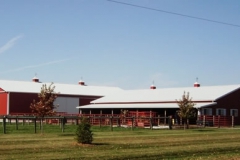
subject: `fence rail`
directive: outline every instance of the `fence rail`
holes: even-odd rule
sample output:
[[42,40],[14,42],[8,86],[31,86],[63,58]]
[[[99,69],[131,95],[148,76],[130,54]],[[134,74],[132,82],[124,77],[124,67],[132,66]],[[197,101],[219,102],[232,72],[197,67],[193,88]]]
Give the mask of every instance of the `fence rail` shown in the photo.
[[198,116],[197,123],[197,125],[208,126],[212,126],[219,127],[223,126],[226,127],[230,127],[230,126],[234,127],[236,121],[236,117],[232,116],[219,116],[221,115],[217,116],[213,115],[214,116],[206,115],[200,115],[202,116]]
[[40,127],[42,123],[53,124],[58,124],[62,130],[63,133],[64,131],[64,127],[66,123],[76,124],[76,126],[80,122],[82,117],[87,117],[91,125],[108,126],[110,126],[112,131],[114,126],[131,127],[132,131],[134,127],[145,127],[147,126],[151,128],[149,129],[153,129],[153,126],[162,125],[168,125],[170,130],[172,127],[172,121],[171,117],[129,117],[111,116],[107,115],[101,116],[74,116],[70,115],[66,116],[50,116],[40,117],[29,115],[31,116],[10,115],[6,115],[4,116],[0,116],[0,121],[2,118],[3,126],[3,133],[6,134],[6,127],[7,123],[16,125],[16,130],[18,130],[18,127],[19,123],[25,124],[28,123],[34,124],[34,133],[36,133],[36,127],[38,122],[40,123]]

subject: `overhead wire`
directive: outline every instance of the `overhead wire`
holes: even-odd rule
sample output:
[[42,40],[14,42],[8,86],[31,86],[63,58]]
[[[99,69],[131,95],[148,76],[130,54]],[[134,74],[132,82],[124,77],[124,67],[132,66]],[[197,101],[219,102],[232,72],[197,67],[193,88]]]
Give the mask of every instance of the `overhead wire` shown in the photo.
[[240,29],[240,25],[236,24],[229,23],[215,20],[204,18],[188,15],[174,12],[158,9],[142,6],[129,3],[122,2],[113,0],[107,0],[107,1],[115,3],[129,6],[139,8],[155,11],[169,14],[180,16],[184,17],[189,18],[205,21],[215,23],[231,26],[235,27],[239,27]]

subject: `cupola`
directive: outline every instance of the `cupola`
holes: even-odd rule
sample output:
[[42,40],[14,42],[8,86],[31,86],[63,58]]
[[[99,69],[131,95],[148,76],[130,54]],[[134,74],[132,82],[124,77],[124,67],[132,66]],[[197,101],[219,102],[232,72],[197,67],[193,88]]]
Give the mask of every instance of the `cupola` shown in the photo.
[[156,86],[154,85],[154,81],[150,87],[150,89],[156,89]]
[[200,83],[198,83],[198,78],[196,78],[196,82],[194,83],[194,87],[200,87]]
[[85,83],[82,79],[81,77],[81,79],[78,83],[79,85],[84,86],[85,86]]
[[36,73],[35,75],[32,79],[33,82],[39,82],[39,78],[37,78]]

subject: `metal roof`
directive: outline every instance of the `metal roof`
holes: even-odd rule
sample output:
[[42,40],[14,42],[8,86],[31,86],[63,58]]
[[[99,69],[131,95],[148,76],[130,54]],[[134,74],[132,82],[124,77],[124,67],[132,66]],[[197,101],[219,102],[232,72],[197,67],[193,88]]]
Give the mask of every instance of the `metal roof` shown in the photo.
[[[117,92],[123,90],[117,87],[111,87],[91,86],[82,86],[78,84],[74,85],[75,84],[63,84],[56,83],[52,84],[55,86],[55,92],[60,94],[75,95],[80,95],[99,96],[103,96]],[[7,92],[29,93],[39,93],[43,84],[45,84],[48,86],[52,83],[41,83],[29,81],[30,82],[24,81],[14,81],[4,80],[0,80],[0,88]]]
[[124,103],[133,102],[174,102],[177,100],[181,99],[184,92],[187,93],[188,91],[191,98],[192,96],[192,101],[212,102],[219,98],[228,94],[240,88],[240,85],[225,85],[221,86],[212,86],[196,87],[174,88],[163,88],[151,90],[152,89],[136,90],[126,90],[109,95],[93,101],[90,103],[121,103],[126,102]]

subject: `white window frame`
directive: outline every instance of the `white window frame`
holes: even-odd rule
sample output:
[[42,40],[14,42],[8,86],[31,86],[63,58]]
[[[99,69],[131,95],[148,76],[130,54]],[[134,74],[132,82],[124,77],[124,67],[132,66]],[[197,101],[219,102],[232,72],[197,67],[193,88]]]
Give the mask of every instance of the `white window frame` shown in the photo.
[[230,116],[238,117],[238,109],[230,109]]
[[[217,108],[216,111],[216,115],[225,116],[226,116],[226,109],[224,108]],[[219,115],[219,110],[221,113]]]
[[212,108],[203,108],[202,111],[202,115],[212,115]]

